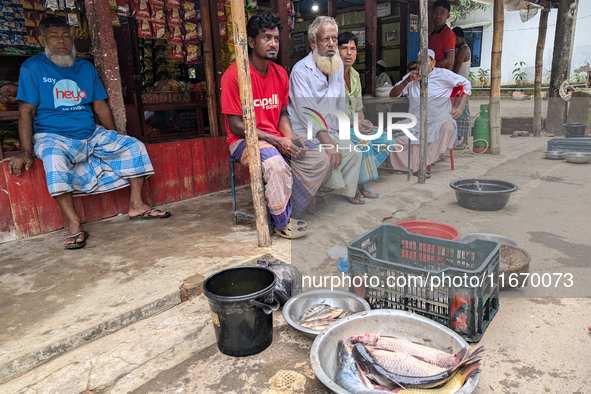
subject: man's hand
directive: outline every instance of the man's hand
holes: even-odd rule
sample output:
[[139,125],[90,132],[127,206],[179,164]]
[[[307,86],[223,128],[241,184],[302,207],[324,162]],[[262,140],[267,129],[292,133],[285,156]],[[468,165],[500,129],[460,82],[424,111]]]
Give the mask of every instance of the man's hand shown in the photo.
[[342,153],[335,148],[333,147],[331,148],[325,150],[325,151],[329,157],[331,165],[331,169],[334,170],[338,169],[342,161]]
[[451,114],[453,119],[458,119],[462,114],[464,110],[465,106],[460,104],[457,108],[453,109],[452,110],[450,113]]
[[22,152],[17,155],[9,158],[3,159],[0,163],[8,162],[7,167],[10,174],[14,173],[16,176],[20,176],[22,171],[22,166],[25,165],[25,169],[28,171],[33,164],[34,160],[33,155]]
[[408,83],[415,81],[420,79],[420,73],[417,71],[412,71],[407,78]]
[[373,128],[373,124],[368,120],[364,120],[359,122],[360,130],[361,133],[367,135],[373,135],[374,131]]
[[297,140],[292,143],[291,148],[292,154],[291,158],[294,159],[298,159],[304,156],[306,151],[308,151],[307,147],[305,146],[301,140]]
[[290,138],[280,137],[278,137],[274,144],[278,151],[283,155],[287,157],[291,157],[292,155],[292,142]]

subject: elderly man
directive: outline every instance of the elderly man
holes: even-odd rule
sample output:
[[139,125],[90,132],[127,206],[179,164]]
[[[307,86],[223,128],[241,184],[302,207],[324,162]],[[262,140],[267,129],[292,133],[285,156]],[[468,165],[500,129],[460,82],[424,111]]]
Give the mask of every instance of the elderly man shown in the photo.
[[[289,100],[289,86],[287,72],[281,67],[271,61],[276,59],[279,49],[279,38],[282,24],[278,16],[269,12],[262,12],[249,20],[247,26],[250,72],[255,111],[257,132],[261,157],[263,177],[265,185],[265,195],[275,228],[275,235],[291,239],[298,238],[308,233],[305,222],[292,220],[291,213],[300,214],[310,203],[328,172],[329,164],[328,157],[317,149],[316,145],[293,133],[287,113],[287,107]],[[227,140],[233,158],[244,165],[248,165],[248,153],[246,149],[245,134],[239,90],[236,65],[232,64],[222,76],[222,111],[225,115],[226,128],[229,130]]]
[[[131,186],[128,216],[133,220],[161,219],[171,217],[170,213],[151,208],[142,201],[141,194],[144,178],[154,173],[152,166],[144,145],[134,138],[118,134],[110,109],[106,101],[108,97],[92,64],[76,56],[76,51],[68,24],[59,18],[49,17],[39,23],[41,35],[39,41],[46,51],[27,60],[21,67],[17,99],[20,103],[19,112],[19,133],[22,149],[20,154],[8,159],[8,171],[20,176],[23,164],[27,170],[33,165],[33,151],[44,164],[48,189],[69,221],[69,234],[64,243],[67,249],[83,248],[88,237],[74,208],[73,194],[95,194]],[[95,124],[91,103],[100,122],[101,126]]]
[[362,154],[354,150],[354,144],[349,140],[339,140],[339,121],[337,115],[323,111],[337,109],[346,118],[346,99],[342,61],[338,53],[338,25],[332,17],[319,16],[309,25],[308,34],[312,51],[294,66],[290,75],[289,112],[293,131],[301,137],[308,137],[308,125],[311,127],[313,142],[321,146],[330,159],[330,172],[317,194],[316,207],[321,208],[327,205],[323,197],[325,192],[333,191],[346,197],[351,204],[365,204],[363,197],[357,190]]
[[432,10],[432,19],[434,27],[434,31],[429,35],[428,42],[429,49],[434,50],[436,63],[435,67],[449,69],[454,65],[455,57],[456,39],[455,35],[447,24],[447,21],[450,17],[450,3],[446,0],[437,0],[434,4]]
[[[436,68],[435,53],[429,49],[428,105],[427,153],[427,165],[432,165],[444,154],[447,148],[452,148],[456,137],[456,119],[463,113],[468,97],[471,93],[471,84],[467,79],[446,69]],[[409,112],[417,118],[417,124],[409,129],[418,140],[412,141],[411,158],[411,171],[416,174],[419,164],[420,116],[420,75],[418,71],[412,71],[393,87],[390,93],[390,97],[408,96],[409,100]],[[395,143],[402,145],[403,149],[399,152],[390,152],[390,160],[395,170],[407,170],[408,137],[395,138]],[[464,86],[464,93],[458,106],[452,110],[450,97],[453,89],[459,86]],[[417,59],[418,66],[421,62],[420,53]],[[397,123],[411,123],[409,119]]]
[[382,87],[386,85],[392,85],[392,81],[390,77],[387,73],[387,64],[384,60],[380,60],[377,62],[376,69],[376,88],[378,88]]

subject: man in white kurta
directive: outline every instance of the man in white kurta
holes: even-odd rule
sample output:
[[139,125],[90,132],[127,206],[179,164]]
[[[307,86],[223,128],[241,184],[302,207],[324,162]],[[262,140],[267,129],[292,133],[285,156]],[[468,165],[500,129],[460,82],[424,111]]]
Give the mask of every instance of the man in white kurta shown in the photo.
[[308,123],[312,121],[312,141],[322,149],[330,158],[331,168],[316,196],[318,199],[317,204],[320,209],[326,204],[323,199],[324,193],[331,192],[345,196],[352,204],[363,204],[364,200],[357,188],[362,159],[362,152],[356,152],[350,140],[339,140],[339,121],[336,115],[322,112],[327,109],[340,111],[346,116],[346,102],[344,78],[344,68],[338,52],[337,40],[338,28],[333,18],[323,16],[317,18],[309,27],[309,37],[312,50],[306,57],[295,64],[290,75],[289,105],[288,110],[293,132],[308,139]]
[[[446,69],[434,67],[435,63],[433,50],[429,50],[429,66],[430,72],[428,80],[428,103],[427,114],[428,120],[427,133],[427,165],[433,165],[448,148],[452,148],[457,135],[457,127],[455,119],[462,114],[468,97],[471,93],[471,83],[465,78]],[[418,140],[411,142],[412,146],[411,155],[411,170],[414,174],[419,168],[420,117],[420,74],[416,71],[412,71],[396,84],[390,93],[390,97],[408,96],[409,100],[409,112],[417,118],[417,124],[409,129]],[[400,170],[408,170],[407,150],[408,142],[408,137],[396,138],[396,143],[403,145],[404,149],[399,152],[390,154],[390,158],[393,168]],[[459,86],[464,86],[464,95],[456,109],[452,110],[451,99],[452,90]],[[411,119],[406,119],[397,123],[410,123]],[[416,61],[420,62],[420,55]]]

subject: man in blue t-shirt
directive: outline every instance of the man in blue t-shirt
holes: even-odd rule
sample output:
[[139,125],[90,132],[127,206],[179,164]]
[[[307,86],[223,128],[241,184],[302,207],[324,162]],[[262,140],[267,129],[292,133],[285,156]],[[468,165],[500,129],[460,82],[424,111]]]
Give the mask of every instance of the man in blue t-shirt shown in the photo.
[[[83,248],[88,237],[74,208],[73,195],[101,193],[130,186],[129,218],[133,220],[159,219],[170,217],[170,213],[151,208],[142,201],[141,195],[144,179],[154,172],[144,144],[134,138],[118,134],[107,100],[108,97],[91,62],[76,57],[76,52],[68,24],[59,18],[49,17],[39,23],[41,35],[39,40],[45,51],[27,60],[21,68],[17,98],[20,102],[18,123],[21,148],[21,153],[0,162],[8,162],[8,171],[20,176],[23,164],[28,171],[34,161],[33,151],[44,164],[48,189],[69,221],[69,234],[64,243],[67,249]],[[93,108],[102,126],[95,125]]]

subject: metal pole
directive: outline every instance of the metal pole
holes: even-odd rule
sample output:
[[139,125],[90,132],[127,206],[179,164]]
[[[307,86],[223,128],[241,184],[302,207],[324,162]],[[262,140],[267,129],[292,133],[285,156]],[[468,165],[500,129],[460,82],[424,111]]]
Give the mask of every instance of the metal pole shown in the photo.
[[250,74],[250,70],[248,58],[248,46],[246,30],[245,13],[243,0],[231,0],[232,18],[234,30],[237,76],[242,105],[243,121],[245,132],[245,139],[247,147],[249,162],[249,169],[251,180],[251,185],[258,237],[258,243],[260,247],[266,247],[271,245],[271,240],[267,216],[267,209],[264,194],[261,165],[261,161],[256,128],[256,123]]
[[[420,46],[421,50],[420,83],[420,121],[419,170],[418,183],[422,184],[426,181],[427,140],[428,126],[427,126],[428,88],[428,77],[429,71],[428,58],[428,0],[420,0]],[[409,150],[411,145],[409,139]],[[412,169],[409,166],[409,171]]]

